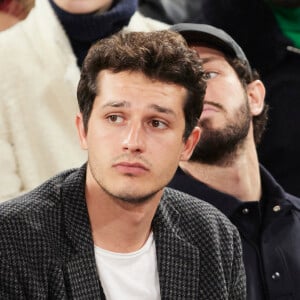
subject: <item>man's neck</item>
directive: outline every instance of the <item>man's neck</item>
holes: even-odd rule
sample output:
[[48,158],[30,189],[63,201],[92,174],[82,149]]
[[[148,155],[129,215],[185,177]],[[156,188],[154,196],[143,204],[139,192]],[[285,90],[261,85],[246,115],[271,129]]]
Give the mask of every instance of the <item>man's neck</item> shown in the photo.
[[217,190],[235,197],[243,201],[256,201],[260,199],[262,194],[261,187],[261,183],[257,153],[254,146],[246,151],[240,151],[243,153],[238,153],[232,161],[227,165],[217,166],[219,165],[210,165],[202,163],[189,161],[180,163],[181,170],[198,180]]
[[100,188],[96,185],[86,185],[86,200],[91,226],[94,244],[106,250],[121,253],[126,253],[136,251],[142,247],[147,240],[151,231],[151,224],[163,192],[163,191],[156,194],[153,199],[141,204],[137,204],[127,203],[121,200],[115,199],[102,192],[99,192]]

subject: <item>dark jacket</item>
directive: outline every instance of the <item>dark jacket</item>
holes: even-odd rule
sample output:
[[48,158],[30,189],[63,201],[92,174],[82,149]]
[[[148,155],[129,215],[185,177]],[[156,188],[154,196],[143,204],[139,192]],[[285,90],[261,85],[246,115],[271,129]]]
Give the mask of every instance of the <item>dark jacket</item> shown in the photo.
[[300,285],[299,285],[300,273],[300,199],[288,194],[281,188],[267,171],[261,166],[261,175],[263,190],[263,197],[261,201],[253,202],[243,202],[227,194],[217,191],[185,174],[181,169],[178,169],[176,174],[169,186],[185,192],[204,200],[213,205],[223,212],[237,227],[241,235],[243,247],[244,261],[247,278],[247,288],[248,300],[263,300],[267,299],[276,300],[300,300]]
[[[95,262],[94,247],[84,193],[86,168],[84,167],[78,170],[67,171],[48,181],[28,194],[0,205],[0,299],[36,299],[103,299]],[[166,188],[158,208],[152,225],[156,246],[161,295],[161,299],[201,299],[205,300],[238,299],[245,299],[245,276],[242,261],[239,233],[226,217],[213,207],[206,203],[177,191]]]

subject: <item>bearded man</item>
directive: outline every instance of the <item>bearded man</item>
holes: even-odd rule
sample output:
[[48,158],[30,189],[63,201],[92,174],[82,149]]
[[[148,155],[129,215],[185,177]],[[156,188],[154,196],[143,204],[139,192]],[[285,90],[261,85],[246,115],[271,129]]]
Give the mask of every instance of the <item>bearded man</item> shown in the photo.
[[173,25],[172,29],[181,33],[191,47],[197,51],[202,61],[207,82],[207,89],[205,94],[203,111],[199,120],[199,125],[202,131],[200,139],[190,160],[186,162],[181,162],[175,176],[169,186],[183,191],[206,201],[212,204],[224,213],[238,229],[242,238],[244,262],[247,276],[247,300],[284,299],[300,299],[300,288],[298,281],[300,274],[300,259],[299,255],[300,239],[300,199],[286,193],[263,166],[259,162],[256,147],[261,139],[266,123],[268,106],[264,103],[265,93],[265,88],[258,75],[250,66],[248,60],[240,47],[227,33],[214,27],[201,24],[182,24]]

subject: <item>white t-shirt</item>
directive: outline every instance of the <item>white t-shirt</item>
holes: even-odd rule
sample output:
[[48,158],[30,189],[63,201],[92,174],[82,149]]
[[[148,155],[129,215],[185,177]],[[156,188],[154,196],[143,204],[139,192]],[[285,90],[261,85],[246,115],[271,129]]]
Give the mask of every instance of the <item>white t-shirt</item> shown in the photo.
[[118,253],[105,250],[99,247],[95,246],[95,252],[97,268],[103,290],[107,300],[142,300],[159,300],[160,298],[159,278],[158,274],[155,244],[152,231],[150,236],[142,248],[137,251],[129,253]]

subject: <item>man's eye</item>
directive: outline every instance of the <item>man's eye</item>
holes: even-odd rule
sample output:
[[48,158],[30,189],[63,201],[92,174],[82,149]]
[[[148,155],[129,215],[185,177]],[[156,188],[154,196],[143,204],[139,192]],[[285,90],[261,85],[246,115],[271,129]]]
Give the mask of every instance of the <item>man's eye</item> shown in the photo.
[[167,126],[164,122],[157,120],[152,120],[151,122],[151,126],[155,128],[160,128],[162,129],[167,127]]
[[122,122],[124,118],[118,115],[110,115],[109,117],[108,115],[108,120],[112,123],[120,123]]
[[216,77],[218,74],[217,72],[209,71],[208,72],[204,72],[203,76],[204,80],[208,80]]

